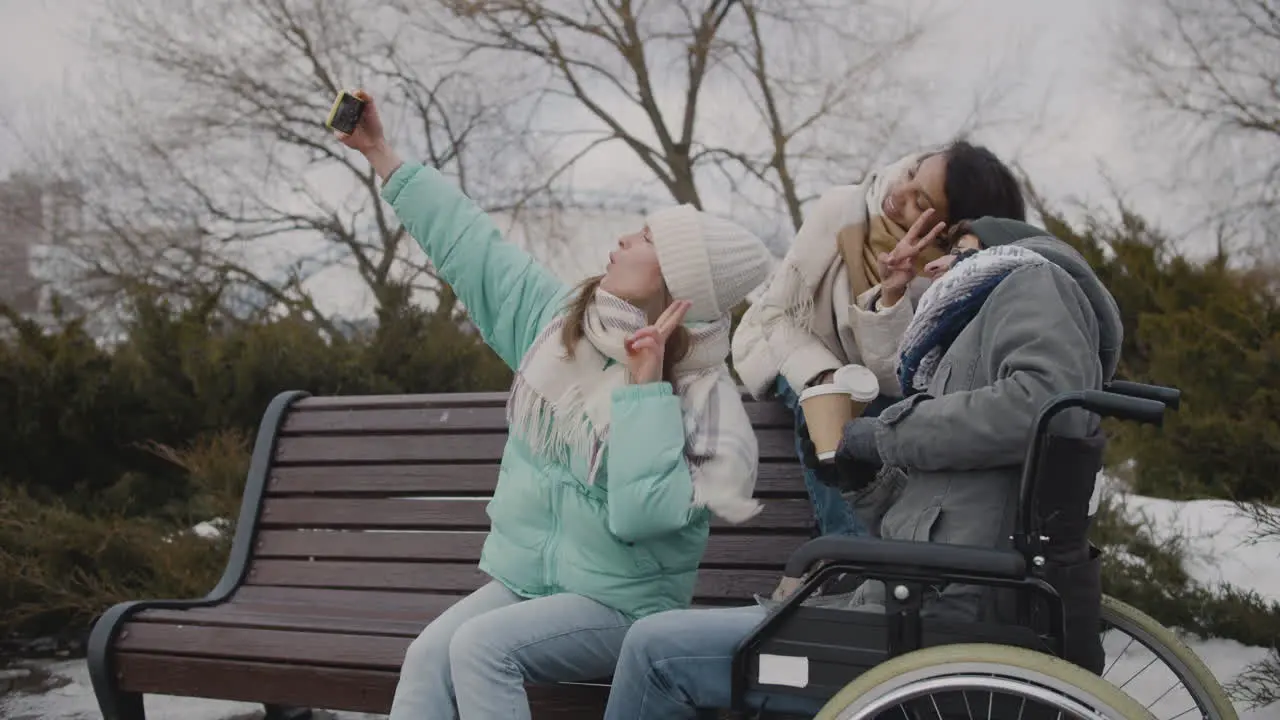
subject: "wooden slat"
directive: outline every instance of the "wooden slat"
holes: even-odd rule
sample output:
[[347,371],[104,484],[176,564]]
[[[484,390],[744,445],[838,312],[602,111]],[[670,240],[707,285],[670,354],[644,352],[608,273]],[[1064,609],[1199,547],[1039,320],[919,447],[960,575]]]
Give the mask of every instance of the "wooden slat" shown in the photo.
[[[428,593],[364,590],[348,590],[258,585],[246,585],[238,589],[232,601],[235,606],[250,609],[269,608],[271,612],[278,612],[280,608],[289,608],[288,612],[303,614],[316,613],[355,617],[385,617],[395,619],[410,619],[420,617],[426,606],[435,607],[443,593]],[[779,576],[772,574],[763,591],[747,589],[742,598],[695,598],[694,605],[711,607],[720,606],[740,607],[754,604],[753,593],[758,592],[771,593]],[[764,583],[765,574],[759,574],[751,581]]]
[[507,432],[506,409],[499,407],[424,407],[413,408],[315,411],[290,413],[282,429],[283,435],[348,435],[483,431],[490,432]]
[[[388,713],[398,678],[398,669],[368,670],[323,668],[310,664],[279,664],[194,658],[162,654],[122,653],[116,659],[117,673],[125,690],[146,693],[159,693],[195,697],[207,697],[244,702],[276,704],[370,713]],[[553,687],[529,687],[528,692],[534,719],[539,720],[599,720],[607,698],[607,688],[590,685],[562,685]],[[326,653],[341,655],[340,648],[329,647]]]
[[[301,528],[433,530],[489,530],[489,521],[484,509],[487,501],[479,499],[394,499],[300,498],[269,498],[262,511],[261,524],[264,529]],[[712,526],[722,532],[742,533],[753,530],[774,530],[797,533],[807,532],[813,523],[812,509],[807,499],[763,500],[763,511],[743,524],[733,525],[719,518],[713,518]]]
[[[501,456],[506,442],[505,432],[466,434],[333,436],[282,436],[277,443],[276,462],[280,464],[307,465],[376,463],[440,463],[497,461]],[[761,460],[795,460],[794,438],[790,430],[758,430],[757,435]]]
[[[260,532],[254,556],[263,559],[396,560],[427,562],[478,562],[486,532],[439,532],[429,533],[402,531],[380,532],[342,531],[275,530]],[[702,563],[702,567],[747,567],[780,570],[792,552],[806,540],[807,536],[788,538],[771,535],[728,535],[717,533],[711,536]]]
[[274,498],[267,501],[261,513],[261,527],[265,529],[281,527],[373,529],[461,530],[486,531],[489,527],[489,519],[485,512],[486,500],[450,500],[311,498]]
[[265,630],[244,628],[219,628],[191,625],[164,625],[148,623],[130,623],[120,635],[118,647],[121,652],[141,652],[273,662],[298,663],[322,666],[389,670],[399,668],[409,639],[394,637]]
[[[423,607],[435,607],[444,594],[435,595],[423,593],[344,590],[245,585],[237,589],[231,603],[237,606],[250,607],[289,607],[300,613],[314,612],[321,608],[326,613],[337,613],[345,611],[379,617],[416,617],[418,613],[428,612]],[[460,599],[462,594],[454,595],[454,600]]]
[[451,604],[458,600],[458,596],[435,596],[449,602],[428,615],[424,610],[420,619],[404,619],[336,614],[319,609],[303,614],[299,612],[285,612],[281,609],[239,607],[234,604],[216,608],[189,610],[159,610],[142,612],[131,622],[146,623],[250,628],[346,634],[375,635],[412,638],[417,636],[430,621]]
[[324,396],[306,398],[292,404],[292,411],[308,411],[382,409],[436,407],[505,407],[508,395],[504,392],[413,394],[378,395]]
[[[245,582],[250,585],[261,585],[362,590],[452,592],[469,592],[489,582],[490,578],[471,563],[426,563],[277,560],[260,560],[253,564]],[[748,602],[754,593],[769,592],[778,581],[778,572],[774,570],[725,570],[703,569],[698,572],[695,599],[709,601],[739,600]]]
[[482,586],[491,580],[473,563],[422,563],[272,560],[260,560],[253,563],[245,581],[248,585],[263,585],[347,589],[368,589],[398,591],[422,591],[469,592]]
[[[496,485],[499,467],[496,461],[491,464],[450,465],[446,464],[419,464],[366,466],[289,466],[273,468],[267,492],[275,496],[295,495],[352,497],[357,496],[382,497],[409,496],[464,496],[489,497]],[[763,463],[759,466],[755,495],[767,497],[803,497],[805,493],[800,464],[793,456],[782,460]]]
[[371,497],[418,496],[466,496],[489,497],[496,486],[499,466],[496,461],[492,464],[460,465],[435,464],[415,465],[289,467],[273,468],[268,482],[267,493],[274,496],[300,495],[309,496],[367,496]]
[[278,440],[275,461],[280,464],[336,464],[379,463],[496,461],[501,458],[507,438],[505,433],[494,432],[477,434],[431,435],[308,436],[283,437]]
[[[286,435],[321,434],[331,435],[408,434],[439,432],[492,431],[506,431],[508,427],[505,407],[453,406],[433,404],[417,407],[405,407],[314,410],[305,407],[289,414],[281,432]],[[780,428],[790,430],[794,423],[792,414],[779,403],[751,402],[744,406],[753,425],[757,430]]]

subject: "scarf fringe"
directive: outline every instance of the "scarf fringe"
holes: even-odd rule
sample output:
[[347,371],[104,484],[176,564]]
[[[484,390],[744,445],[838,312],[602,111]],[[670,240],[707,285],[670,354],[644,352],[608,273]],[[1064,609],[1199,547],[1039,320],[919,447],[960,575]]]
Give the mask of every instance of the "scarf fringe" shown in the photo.
[[790,291],[784,301],[784,315],[788,323],[812,333],[815,321],[815,292],[810,289],[809,284],[803,271],[795,265],[787,265],[784,270],[791,276],[786,279],[786,286]]
[[700,474],[694,470],[692,507],[705,508],[727,521],[734,524],[743,523],[760,513],[763,509],[763,505],[753,498],[743,496],[733,491],[733,488],[700,481]]
[[567,393],[556,401],[541,396],[521,373],[517,372],[511,390],[507,408],[507,422],[512,432],[528,445],[535,454],[567,465],[573,457],[590,457],[598,439],[585,410],[585,397],[577,385],[570,388]]

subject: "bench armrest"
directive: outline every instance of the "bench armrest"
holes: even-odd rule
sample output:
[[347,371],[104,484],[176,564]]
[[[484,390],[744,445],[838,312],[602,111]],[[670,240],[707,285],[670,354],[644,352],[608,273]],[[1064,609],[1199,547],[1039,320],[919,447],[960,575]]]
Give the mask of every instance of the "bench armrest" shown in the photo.
[[788,560],[785,572],[788,577],[800,577],[817,561],[848,563],[864,568],[871,574],[876,570],[910,570],[923,573],[962,574],[1016,580],[1026,578],[1026,560],[1017,551],[937,543],[893,540],[848,536],[824,536],[811,540],[799,548]]

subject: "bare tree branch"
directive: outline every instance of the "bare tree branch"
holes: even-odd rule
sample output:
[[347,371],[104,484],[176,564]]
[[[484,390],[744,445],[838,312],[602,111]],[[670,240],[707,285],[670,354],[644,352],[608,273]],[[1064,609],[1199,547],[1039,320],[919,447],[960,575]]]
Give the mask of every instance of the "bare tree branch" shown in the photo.
[[1235,228],[1265,242],[1280,226],[1280,90],[1280,5],[1277,0],[1147,0],[1123,36],[1122,66],[1145,109],[1156,117],[1177,120],[1192,137],[1185,157],[1200,164],[1191,174],[1206,179],[1206,226]]
[[337,267],[353,270],[377,307],[406,300],[405,287],[438,292],[431,267],[381,202],[379,184],[368,165],[334,140],[321,124],[335,95],[341,88],[365,87],[375,94],[399,145],[456,178],[466,192],[482,204],[497,208],[550,187],[528,131],[519,127],[522,105],[533,101],[519,67],[507,72],[466,61],[465,48],[451,47],[443,35],[425,33],[423,23],[404,25],[377,0],[106,0],[93,45],[96,53],[126,70],[125,77],[102,82],[104,117],[86,118],[74,150],[64,153],[63,174],[83,180],[96,229],[75,245],[79,266],[100,291],[144,278],[178,292],[181,283],[239,282],[273,305],[319,318],[331,303],[310,281],[317,273]]
[[855,177],[869,169],[868,160],[885,153],[885,137],[899,125],[902,106],[881,91],[896,81],[891,63],[921,40],[921,27],[893,7],[870,0],[793,2],[773,0],[669,0],[665,2],[521,0],[435,0],[449,14],[430,21],[472,54],[534,60],[546,70],[549,95],[570,100],[600,124],[603,136],[626,147],[677,202],[705,205],[711,177],[728,184],[732,196],[752,204],[780,208],[793,228],[801,223],[803,204],[834,176]]

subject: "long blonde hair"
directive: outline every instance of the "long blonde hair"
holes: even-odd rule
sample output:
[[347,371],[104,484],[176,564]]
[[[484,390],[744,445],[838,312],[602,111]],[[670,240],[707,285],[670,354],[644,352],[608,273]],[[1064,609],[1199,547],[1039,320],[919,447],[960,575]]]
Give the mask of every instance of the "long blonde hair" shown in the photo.
[[[580,283],[572,300],[567,307],[565,322],[562,329],[561,340],[568,358],[573,360],[576,347],[585,335],[585,316],[604,277],[599,274]],[[688,329],[681,324],[668,339],[664,354],[663,380],[674,384],[674,366],[686,356],[690,349],[691,341]]]

